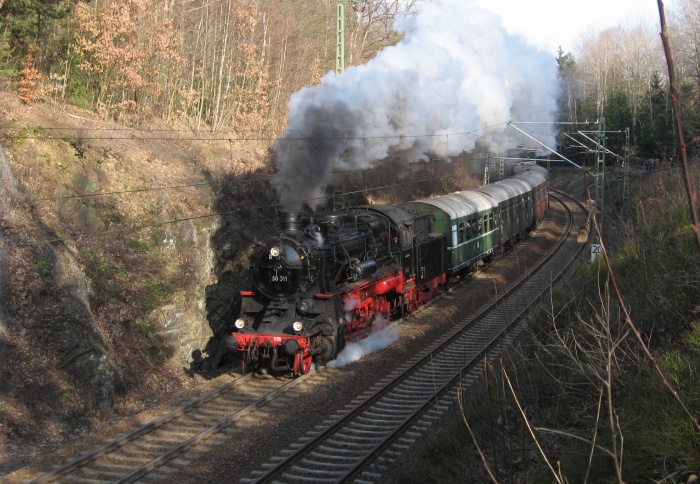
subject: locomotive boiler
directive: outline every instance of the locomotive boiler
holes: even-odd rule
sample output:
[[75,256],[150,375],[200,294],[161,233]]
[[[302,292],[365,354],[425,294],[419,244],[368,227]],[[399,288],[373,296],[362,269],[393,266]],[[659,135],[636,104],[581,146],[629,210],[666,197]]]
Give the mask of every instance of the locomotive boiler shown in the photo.
[[241,291],[242,301],[241,313],[227,342],[228,349],[240,353],[246,366],[254,370],[291,371],[295,374],[306,374],[314,361],[320,364],[334,359],[348,340],[365,337],[376,327],[415,308],[433,295],[438,285],[445,282],[446,240],[445,234],[430,234],[431,214],[419,214],[405,208],[382,205],[373,205],[305,217],[295,212],[281,213],[281,232],[254,246],[250,262],[253,291]]

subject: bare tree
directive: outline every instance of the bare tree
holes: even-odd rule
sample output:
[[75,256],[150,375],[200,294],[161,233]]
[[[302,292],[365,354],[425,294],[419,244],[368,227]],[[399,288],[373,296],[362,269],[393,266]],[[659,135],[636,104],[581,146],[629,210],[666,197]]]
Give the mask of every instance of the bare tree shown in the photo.
[[[638,23],[631,25],[612,28],[599,33],[590,33],[582,39],[579,49],[582,53],[576,62],[575,80],[568,82],[575,86],[577,99],[595,99],[595,115],[599,117],[604,114],[612,99],[616,97],[623,99],[630,111],[630,126],[638,126],[641,109],[651,102],[650,96],[653,79],[663,77],[664,67],[663,51],[654,31],[649,24]],[[636,130],[631,133],[636,137]]]
[[616,52],[616,29],[610,29],[596,35],[591,34],[583,39],[580,50],[585,53],[578,61],[581,82],[579,83],[580,97],[591,97],[595,100],[596,116],[602,115],[610,94],[610,87],[615,85],[614,79],[616,72],[614,68]]
[[643,103],[648,102],[654,76],[663,71],[664,66],[663,53],[656,36],[647,25],[640,23],[630,28],[619,30],[619,46],[616,67],[619,72],[617,78],[620,83],[620,87],[630,106],[633,126],[637,124],[640,107]]
[[352,5],[352,10],[348,15],[350,21],[345,25],[349,25],[348,40],[349,48],[347,52],[349,53],[348,64],[351,65],[364,63],[371,58],[380,50],[399,41],[400,37],[393,27],[394,21],[398,15],[409,14],[416,8],[419,2],[418,0],[381,0],[383,1],[365,2],[359,1]]
[[700,86],[700,4],[692,0],[679,0],[674,5],[670,16],[671,42],[676,59],[676,63],[680,77],[687,77],[693,80],[696,86]]

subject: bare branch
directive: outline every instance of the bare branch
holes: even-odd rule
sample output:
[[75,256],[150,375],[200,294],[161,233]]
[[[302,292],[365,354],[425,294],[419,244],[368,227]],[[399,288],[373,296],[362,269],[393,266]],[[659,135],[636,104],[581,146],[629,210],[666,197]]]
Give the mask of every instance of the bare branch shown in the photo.
[[534,430],[542,432],[552,433],[553,434],[567,437],[584,442],[601,451],[613,458],[616,458],[612,451],[609,450],[592,441],[571,433],[544,427],[535,427]]
[[[673,387],[642,337],[641,331],[637,328],[632,319],[618,286],[608,253],[602,237],[599,237],[599,241],[610,279],[612,283],[617,299],[623,312],[626,324],[630,327],[637,340],[645,354],[652,364],[657,373],[660,377],[662,382],[670,391],[675,400],[677,401],[683,411],[690,419],[696,430],[700,432],[700,422],[696,416],[694,416],[677,391]],[[595,213],[593,213],[592,220],[598,234],[601,234]],[[590,197],[590,187],[587,187],[589,199]]]
[[555,479],[559,484],[563,484],[563,481],[552,466],[543,450],[525,413],[518,399],[504,365],[501,365],[503,373],[520,412],[524,422],[533,440]]
[[460,390],[458,393],[458,401],[460,410],[463,420],[472,440],[475,445],[484,466],[491,479],[494,483],[498,482],[488,465],[486,458],[481,449],[473,433],[464,413],[463,395],[461,388],[461,381],[460,383]]
[[[683,126],[681,118],[676,87],[675,70],[675,66],[670,46],[665,17],[663,2],[662,0],[657,0],[659,11],[661,30],[661,37],[668,65],[670,92],[675,124],[677,139],[679,144],[680,156],[683,172],[683,178],[688,198],[692,221],[692,227],[698,248],[700,251],[700,232],[698,228],[700,225],[696,203],[697,196],[689,169],[686,147],[683,132]],[[697,419],[695,421],[696,427],[700,430]]]

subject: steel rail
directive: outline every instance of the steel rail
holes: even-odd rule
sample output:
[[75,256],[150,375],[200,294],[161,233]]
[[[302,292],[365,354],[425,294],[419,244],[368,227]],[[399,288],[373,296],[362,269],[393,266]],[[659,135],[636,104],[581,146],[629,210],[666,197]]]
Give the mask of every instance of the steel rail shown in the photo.
[[[235,389],[251,379],[253,374],[249,373],[208,393],[185,405],[116,439],[101,447],[39,477],[31,482],[36,483],[52,482],[84,469],[88,469],[91,463],[96,463],[100,457],[110,457],[128,444],[137,442],[160,428],[165,428],[168,424],[176,423],[178,418],[189,416],[193,411],[206,410],[206,406],[220,397],[225,397],[226,393]],[[95,481],[121,482],[131,482],[139,478],[205,439],[226,427],[236,420],[245,416],[305,379],[303,376],[282,384],[263,396],[235,411],[223,419],[218,419],[212,424],[206,424],[207,428],[179,443],[175,443],[166,451],[161,454],[146,460],[142,465],[137,464],[127,471],[126,475],[112,479],[95,479]],[[97,470],[93,473],[99,475],[101,471]],[[113,458],[119,461],[119,455]],[[110,466],[102,463],[101,467]],[[273,385],[279,382],[271,381]]]
[[[573,225],[573,218],[567,205],[559,200],[569,213],[569,222],[565,232],[549,255],[541,260],[494,301],[485,304],[483,308],[467,318],[454,330],[391,375],[388,381],[374,387],[373,391],[354,407],[338,418],[315,436],[273,464],[269,465],[267,470],[254,472],[254,477],[244,481],[249,482],[267,482],[281,478],[283,483],[285,477],[293,482],[310,480],[309,475],[299,476],[292,474],[302,469],[294,465],[300,462],[323,442],[330,441],[331,436],[337,434],[369,409],[379,404],[380,400],[427,366],[442,349],[454,343],[495,308],[502,306],[504,301],[511,296],[552,258],[570,238]],[[332,477],[324,478],[334,471],[308,471],[317,475],[312,480],[319,482],[343,482],[361,473],[377,453],[387,448],[400,435],[428,408],[462,378],[464,370],[475,366],[484,354],[491,350],[520,319],[530,305],[511,318],[510,322],[480,348],[477,354],[452,377],[446,382],[433,389],[428,397],[422,397],[423,403],[412,409],[410,414],[402,419],[388,434],[382,436],[379,442],[363,450],[363,455],[350,467]],[[545,286],[549,287],[567,269],[567,265]],[[400,403],[391,403],[393,413],[401,408]],[[321,463],[306,459],[313,465],[320,466]],[[345,455],[344,460],[353,460],[352,455]],[[404,398],[395,400],[401,402]],[[336,468],[342,467],[337,463]]]
[[[518,325],[524,316],[534,304],[534,301],[539,300],[549,287],[544,287],[537,297],[533,299],[532,303],[523,308],[499,335],[495,336],[486,348],[482,349],[464,368],[447,383],[417,411],[408,419],[387,439],[376,447],[373,451],[365,456],[347,475],[342,481],[347,482],[357,477],[369,466],[370,462],[376,460],[376,454],[384,451],[413,425],[431,407],[438,405],[439,400],[453,389],[463,380],[463,371],[468,371],[477,366],[480,359],[492,351],[514,327]],[[564,239],[570,237],[573,226],[574,218],[570,208],[564,205],[570,216],[566,234],[562,239],[562,244],[558,244],[552,252],[556,252],[563,245]],[[559,272],[551,280],[550,286],[559,280],[577,258],[573,257],[566,266],[561,267]],[[568,198],[585,210],[582,204],[566,194],[557,190],[552,190]],[[579,251],[574,255],[579,256],[585,244],[580,244]],[[537,270],[545,265],[544,259],[534,270]],[[547,260],[552,259],[548,255]]]

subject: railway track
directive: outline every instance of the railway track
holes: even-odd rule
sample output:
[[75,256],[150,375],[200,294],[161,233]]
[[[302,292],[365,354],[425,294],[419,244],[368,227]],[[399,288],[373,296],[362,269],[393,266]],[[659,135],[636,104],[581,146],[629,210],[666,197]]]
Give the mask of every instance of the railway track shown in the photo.
[[[248,481],[313,482],[345,481],[360,475],[364,480],[374,481],[381,472],[381,459],[391,459],[391,452],[401,452],[402,442],[431,422],[431,412],[445,404],[433,405],[436,401],[453,398],[455,386],[477,379],[479,363],[486,352],[498,351],[499,345],[509,344],[514,324],[527,309],[526,301],[538,299],[555,277],[546,267],[559,266],[557,276],[573,259],[572,228],[576,222],[570,217],[567,235],[560,240],[557,254],[567,254],[540,264],[519,282],[525,286],[514,285],[495,302],[487,304],[427,350],[413,358],[373,387],[372,391],[359,397],[347,407],[353,409],[336,415],[319,427],[316,435],[307,438],[253,474]],[[197,451],[212,441],[232,439],[230,432],[222,436],[218,432],[238,426],[245,428],[244,419],[263,420],[265,407],[275,398],[278,406],[281,394],[293,399],[308,378],[310,384],[324,376],[313,373],[299,378],[257,378],[245,375],[191,403],[64,465],[60,466],[30,482],[159,482],[177,474],[179,468],[188,465],[178,462],[178,456]],[[536,291],[526,289],[528,282],[541,288]],[[449,305],[450,293],[443,300]],[[431,311],[432,305],[423,310]]]
[[519,322],[527,311],[537,302],[573,262],[583,247],[578,241],[577,223],[584,224],[585,211],[579,203],[563,194],[554,198],[565,207],[569,215],[568,227],[553,251],[494,301],[489,301],[455,327],[451,332],[374,386],[370,392],[359,397],[347,409],[322,423],[315,435],[302,439],[291,449],[286,450],[241,482],[377,482],[381,480],[384,463],[410,444],[430,426],[436,414],[456,400],[457,392],[479,378],[485,355],[497,353],[512,342]]
[[[32,481],[34,483],[62,482],[89,482],[93,483],[108,482],[133,482],[154,470],[238,420],[242,419],[302,381],[304,377],[293,380],[289,378],[256,378],[251,374],[247,374],[190,403],[135,430]],[[241,385],[245,385],[245,390],[241,391]]]

